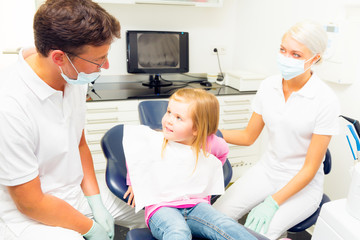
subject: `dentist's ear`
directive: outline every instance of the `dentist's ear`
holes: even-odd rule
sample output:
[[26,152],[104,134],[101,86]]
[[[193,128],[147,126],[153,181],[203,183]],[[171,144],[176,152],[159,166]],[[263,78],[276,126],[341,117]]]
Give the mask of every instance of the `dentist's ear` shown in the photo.
[[52,50],[49,54],[52,60],[56,65],[60,66],[60,67],[64,65],[67,60],[67,58],[64,52],[60,50]]

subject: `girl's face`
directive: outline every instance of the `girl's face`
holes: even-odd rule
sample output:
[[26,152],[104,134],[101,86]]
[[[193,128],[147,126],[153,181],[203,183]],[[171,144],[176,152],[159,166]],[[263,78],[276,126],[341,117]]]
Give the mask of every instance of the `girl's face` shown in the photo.
[[162,117],[162,124],[164,137],[169,140],[188,145],[192,144],[196,135],[196,131],[193,128],[193,123],[191,114],[189,110],[191,104],[180,101],[170,100],[168,106],[166,114]]

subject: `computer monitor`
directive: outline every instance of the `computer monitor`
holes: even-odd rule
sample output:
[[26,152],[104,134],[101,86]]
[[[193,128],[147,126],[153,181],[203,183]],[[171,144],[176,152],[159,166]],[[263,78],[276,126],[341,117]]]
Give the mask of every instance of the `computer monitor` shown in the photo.
[[189,47],[188,32],[153,31],[135,31],[131,30],[126,32],[127,54],[127,69],[128,73],[142,73],[149,74],[149,82],[143,83],[144,86],[154,87],[169,86],[173,84],[168,81],[160,81],[160,73],[185,73],[189,71]]

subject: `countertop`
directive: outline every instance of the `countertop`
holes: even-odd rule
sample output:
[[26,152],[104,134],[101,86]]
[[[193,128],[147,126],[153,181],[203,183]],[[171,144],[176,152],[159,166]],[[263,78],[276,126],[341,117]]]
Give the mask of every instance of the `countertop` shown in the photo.
[[96,83],[89,87],[87,101],[102,101],[121,100],[140,99],[163,98],[167,98],[178,89],[186,87],[191,88],[202,88],[212,93],[217,96],[236,95],[255,94],[257,91],[249,91],[241,92],[229,86],[212,83],[211,87],[202,86],[199,82],[206,79],[188,79],[172,81],[173,85],[165,87],[147,87],[142,85],[143,80],[133,79],[128,80],[121,79],[117,76],[101,76],[101,81],[97,81]]

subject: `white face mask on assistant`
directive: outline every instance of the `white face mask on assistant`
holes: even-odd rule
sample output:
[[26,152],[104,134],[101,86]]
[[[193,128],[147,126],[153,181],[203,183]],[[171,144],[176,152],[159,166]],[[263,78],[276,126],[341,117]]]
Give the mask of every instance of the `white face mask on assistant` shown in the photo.
[[306,71],[310,68],[311,68],[313,64],[306,69],[305,68],[305,63],[306,63],[311,60],[316,56],[316,54],[307,60],[301,60],[288,57],[285,57],[282,53],[278,53],[277,63],[282,76],[285,80],[289,80],[297,76],[298,76]]
[[62,69],[59,65],[59,67],[61,71],[61,76],[65,79],[67,83],[71,84],[75,84],[80,85],[88,84],[95,81],[101,74],[101,67],[100,67],[98,72],[94,72],[89,74],[82,72],[79,73],[66,53],[65,54],[71,64],[77,73],[78,74],[77,79],[72,79],[67,76],[63,73]]

